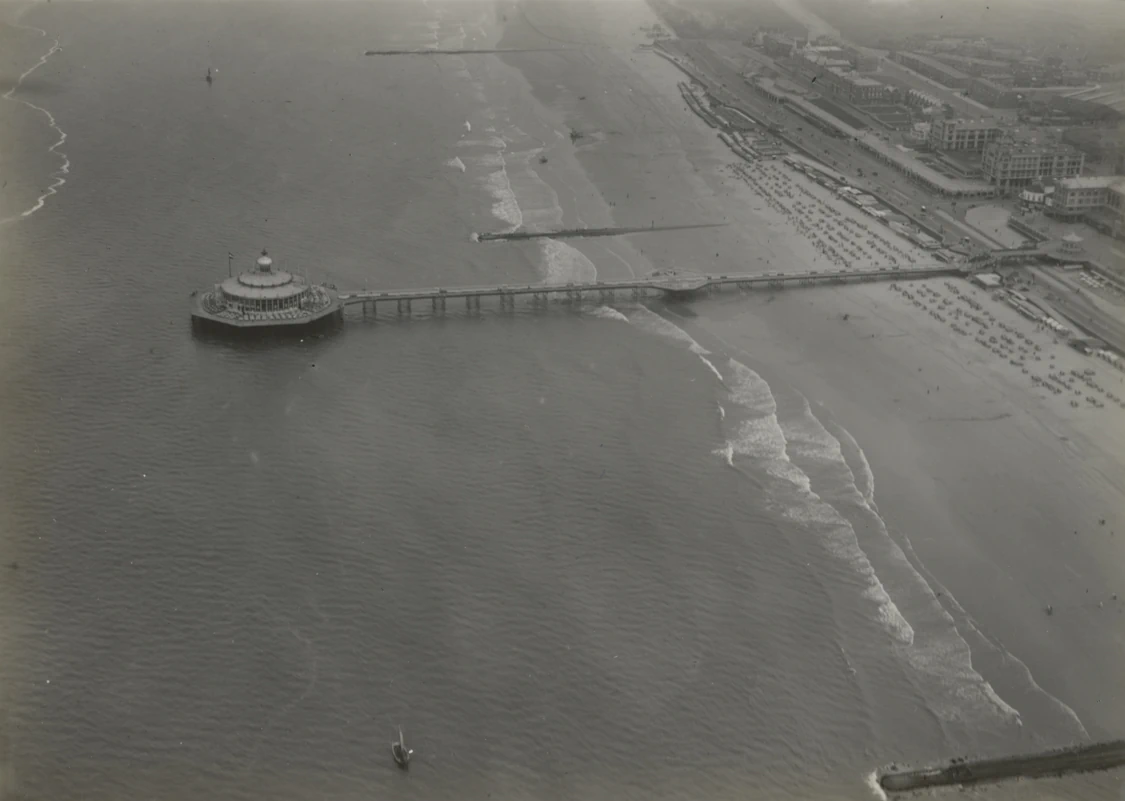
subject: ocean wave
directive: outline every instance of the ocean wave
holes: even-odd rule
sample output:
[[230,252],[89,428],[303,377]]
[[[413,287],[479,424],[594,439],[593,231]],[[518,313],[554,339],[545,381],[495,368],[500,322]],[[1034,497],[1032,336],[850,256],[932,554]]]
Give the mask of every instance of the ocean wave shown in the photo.
[[734,466],[733,459],[734,454],[732,445],[728,442],[724,446],[713,451],[714,454],[722,457],[728,466]]
[[[734,452],[754,459],[774,477],[785,480],[792,488],[798,502],[787,505],[783,513],[786,518],[798,523],[818,529],[829,552],[849,564],[866,583],[865,596],[876,604],[878,619],[897,642],[908,645],[914,640],[914,631],[890,597],[861,548],[851,525],[831,504],[827,503],[812,489],[810,477],[790,459],[788,434],[778,420],[776,400],[767,382],[752,369],[732,358],[729,363],[734,376],[730,383],[732,400],[747,410],[752,416],[741,423],[736,439],[731,443]],[[827,445],[822,443],[817,453],[826,453]]]
[[491,136],[484,140],[472,139],[459,139],[456,143],[456,147],[472,147],[504,149],[508,146],[505,140],[498,136]]
[[[467,142],[493,147],[494,152],[480,154],[471,160],[473,164],[491,170],[484,180],[486,188],[494,198],[493,214],[511,226],[510,232],[524,227],[528,230],[547,231],[563,227],[563,213],[557,194],[532,167],[532,162],[542,151],[542,147],[512,151],[509,144],[529,138],[517,126],[508,125],[508,137],[492,136],[484,143],[477,140],[460,140],[457,145],[462,146]],[[548,261],[543,268],[549,278],[552,274],[552,265]],[[590,274],[584,265],[584,274]]]
[[[61,49],[59,39],[54,39],[50,48],[29,68],[20,74],[15,82],[8,91],[0,95],[0,99],[16,102],[41,113],[47,118],[49,127],[57,133],[59,138],[47,149],[47,153],[52,153],[60,157],[62,162],[58,169],[50,174],[51,182],[31,207],[18,214],[0,220],[0,226],[30,216],[45,206],[47,198],[56,194],[59,188],[66,183],[65,175],[69,174],[70,163],[67,155],[58,149],[67,141],[67,135],[61,128],[52,114],[44,108],[15,95],[25,79],[48,61],[50,57]],[[45,38],[49,35],[46,31],[37,27],[11,23],[11,27],[34,32]]]
[[[841,443],[814,414],[807,399],[802,396],[800,412],[784,420],[781,428],[792,452],[797,458],[816,464],[833,478],[838,496],[853,503],[864,511],[871,521],[885,578],[890,580],[901,600],[910,606],[914,636],[903,651],[906,660],[917,673],[931,677],[928,699],[936,714],[947,720],[959,720],[977,711],[991,709],[1006,718],[1019,720],[1019,712],[1002,699],[973,666],[971,649],[958,630],[956,621],[944,608],[930,585],[908,560],[900,547],[891,537],[884,521],[859,487],[851,467],[843,454]],[[886,611],[890,625],[897,626],[898,611],[885,606],[883,589],[866,553],[860,545],[851,525],[847,524],[850,536],[836,531],[839,546],[848,559],[853,560],[865,575],[870,569],[871,587],[866,593]],[[865,466],[867,461],[857,443],[855,448]]]
[[570,283],[594,283],[598,277],[595,265],[581,251],[564,242],[548,238],[538,240],[543,258],[544,284],[556,285]]
[[445,165],[459,170],[464,173],[466,170],[466,166],[462,160],[458,157],[453,157],[455,158],[450,159],[445,162]]
[[847,441],[849,446],[857,455],[860,462],[859,466],[863,483],[862,489],[859,489],[857,481],[857,487],[867,504],[877,512],[874,496],[875,484],[873,472],[862,449],[852,435],[843,428],[838,427],[839,434]]
[[[962,721],[980,716],[1021,723],[1019,712],[998,695],[992,686],[973,668],[971,649],[925,579],[918,573],[889,534],[874,502],[874,476],[866,457],[854,437],[840,427],[838,439],[820,422],[803,396],[799,413],[779,421],[777,401],[768,383],[751,368],[732,358],[728,363],[731,378],[724,380],[731,401],[748,416],[738,422],[734,437],[712,452],[733,468],[735,456],[747,457],[771,476],[786,483],[796,502],[786,503],[782,513],[788,520],[817,529],[828,552],[848,564],[866,582],[862,596],[874,604],[878,621],[891,637],[898,655],[923,679],[922,688],[931,710],[942,719]],[[851,522],[835,506],[813,490],[811,478],[794,459],[834,471],[845,500],[852,501],[870,516],[879,543],[879,563],[889,560],[891,586],[906,599],[922,598],[921,611],[912,625],[891,596],[862,546]],[[711,353],[681,328],[643,306],[630,311],[629,321],[643,330],[685,345],[707,362],[713,372],[720,372],[705,357]],[[1029,684],[1052,701],[1071,718],[1078,733],[1085,737],[1085,730],[1071,709],[1039,688],[1022,662],[1002,651],[1005,658],[1023,667]],[[854,453],[862,479],[862,489],[844,453],[841,438]],[[719,403],[720,419],[729,417]]]
[[589,311],[590,315],[601,318],[620,321],[628,323],[629,321],[626,316],[617,310],[608,306],[601,306]]
[[485,186],[494,199],[492,210],[493,215],[511,226],[510,230],[514,231],[521,227],[523,221],[522,212],[508,179],[506,168],[502,165],[499,169],[489,174],[485,180]]
[[[923,576],[926,583],[939,592],[946,604],[950,605],[961,619],[960,625],[964,625],[985,643],[996,651],[1009,668],[1014,668],[1029,689],[1047,700],[1073,728],[1072,738],[1080,739],[1088,739],[1089,735],[1076,712],[1068,705],[1042,688],[1037,682],[1024,662],[1010,653],[998,642],[980,630],[973,620],[948,590],[933,578]],[[921,564],[911,547],[909,539],[904,539],[905,549],[913,554],[915,563]]]
[[713,363],[702,354],[698,354],[703,363],[706,365],[721,383],[725,384],[725,379],[721,372],[717,369]]
[[686,345],[691,352],[701,356],[711,355],[710,351],[704,348],[685,331],[663,317],[640,305],[633,310],[630,320],[640,328],[648,332]]
[[866,775],[864,781],[867,786],[872,792],[873,796],[880,801],[888,801],[888,797],[878,782],[876,771],[872,771]]
[[507,161],[501,152],[495,152],[493,153],[483,154],[472,158],[470,160],[474,167],[482,167],[490,170],[494,170],[507,167]]

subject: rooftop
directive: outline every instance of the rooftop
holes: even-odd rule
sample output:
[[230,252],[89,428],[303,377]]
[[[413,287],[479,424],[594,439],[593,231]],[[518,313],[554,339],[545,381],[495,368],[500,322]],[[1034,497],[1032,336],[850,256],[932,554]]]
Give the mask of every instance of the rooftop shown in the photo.
[[1085,176],[1087,177],[1067,178],[1058,181],[1059,185],[1068,190],[1087,189],[1100,189],[1107,188],[1119,182],[1125,182],[1125,178],[1121,176]]
[[967,118],[957,118],[953,119],[943,119],[936,122],[947,125],[954,125],[959,128],[966,129],[983,129],[998,128],[999,124],[996,119],[988,118],[973,119]]
[[303,280],[288,272],[275,269],[272,260],[264,250],[256,262],[256,270],[243,272],[222,282],[221,287],[227,296],[246,299],[281,299],[295,297],[305,292],[309,287]]
[[990,67],[998,69],[1007,69],[1011,65],[1007,62],[1003,61],[993,60],[955,54],[943,54],[938,58],[946,59],[951,62],[982,67]]
[[[893,146],[883,141],[873,132],[853,128],[829,113],[796,95],[787,93],[793,105],[799,107],[801,111],[824,121],[883,156],[895,164],[954,194],[973,194],[989,190],[989,185],[982,181],[949,177],[919,161],[909,149]],[[758,84],[771,90],[784,92],[778,81],[760,76],[755,79]]]
[[972,81],[979,86],[982,86],[988,89],[1000,92],[1009,91],[1014,91],[1009,88],[987,78],[981,77],[976,77]]
[[1002,148],[1009,151],[1011,155],[1021,156],[1032,155],[1081,155],[1080,151],[1072,146],[1061,142],[1049,137],[1029,137],[1025,135],[1012,135],[990,144],[989,147]]
[[968,74],[928,56],[922,54],[911,52],[903,52],[903,55],[916,59],[917,61],[941,72],[953,78],[969,78]]

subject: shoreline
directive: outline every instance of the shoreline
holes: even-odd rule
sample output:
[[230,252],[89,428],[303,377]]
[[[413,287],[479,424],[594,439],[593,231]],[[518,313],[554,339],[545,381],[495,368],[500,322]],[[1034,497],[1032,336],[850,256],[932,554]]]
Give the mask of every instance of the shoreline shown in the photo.
[[[1080,614],[1087,589],[1107,604],[1115,589],[1105,567],[1125,561],[1118,539],[1103,536],[1116,527],[1125,534],[1125,503],[1105,475],[1121,474],[1120,459],[1104,451],[1097,432],[1105,421],[1039,396],[1017,369],[971,345],[964,347],[946,327],[891,298],[885,285],[700,302],[690,323],[755,356],[765,376],[795,387],[853,434],[868,455],[876,484],[875,496],[891,537],[932,586],[943,608],[972,644],[974,663],[1049,741],[1054,727],[1077,731],[1052,697],[1074,707],[1089,732],[1108,732],[1125,710],[1102,697],[1122,686],[1113,667],[1125,656],[1112,627],[1117,607],[1088,623],[1043,615],[1046,603]],[[651,233],[635,247],[657,269],[693,268],[706,272],[747,272],[739,254],[754,254],[759,264],[783,264],[787,270],[808,269],[807,242],[786,221],[759,191],[723,173],[723,166],[738,159],[704,122],[688,110],[676,87],[680,69],[653,53],[621,53],[601,58],[613,108],[567,109],[606,136],[573,153],[620,225],[674,215],[715,216],[736,225],[702,236],[685,232],[677,242]],[[649,93],[643,101],[659,115],[631,112],[629,98],[643,87]],[[1060,344],[1053,350],[1070,369],[1087,362]],[[1055,533],[1080,528],[1077,554]],[[1073,671],[1071,654],[1091,652],[1088,671]],[[981,299],[998,317],[1011,311],[982,295]],[[1113,511],[1121,514],[1102,528],[1097,521]],[[1025,494],[1029,491],[1038,511],[1029,516]],[[643,127],[649,138],[624,140]],[[628,169],[643,158],[646,169]]]
[[[1121,563],[1121,541],[1109,532],[1125,526],[1125,503],[1107,499],[1095,505],[1092,499],[1115,491],[1084,465],[1087,448],[1063,420],[1046,421],[1070,407],[1024,409],[1038,399],[1031,392],[1013,393],[1012,378],[987,358],[950,342],[937,325],[923,324],[913,309],[888,303],[889,287],[872,285],[837,289],[811,289],[768,301],[749,298],[699,308],[698,326],[761,361],[766,379],[797,387],[822,413],[850,432],[866,453],[874,478],[873,498],[891,536],[930,585],[944,607],[972,642],[974,666],[1049,744],[1060,743],[1050,732],[1068,716],[1050,700],[1054,698],[1073,708],[1087,733],[1111,737],[1120,715],[1117,691],[1122,682],[1116,667],[1125,655],[1113,631],[1123,611],[1112,565]],[[1076,670],[1071,655],[1083,652],[1085,670]],[[1074,481],[1064,482],[1059,476],[1073,471]],[[1052,617],[1043,612],[1048,603],[1057,609]]]
[[[26,98],[25,81],[47,64],[53,55],[61,50],[59,40],[50,36],[46,30],[22,22],[23,15],[33,6],[26,6],[15,14],[15,20],[4,25],[28,40],[25,47],[32,53],[40,53],[28,66],[23,66],[9,88],[0,95],[0,104],[19,106],[26,110],[28,123],[45,124],[48,129],[49,146],[44,141],[45,174],[36,179],[29,176],[26,180],[28,198],[11,204],[11,208],[0,208],[0,228],[30,216],[42,208],[65,182],[71,165],[66,153],[58,149],[66,144],[67,135],[49,110]],[[26,164],[26,159],[13,157],[17,170],[2,169],[5,175],[10,175]],[[4,168],[6,159],[0,156],[0,168]],[[11,147],[11,153],[18,153],[21,147]],[[30,189],[31,185],[44,186],[44,189]],[[3,195],[10,196],[14,192],[6,190]],[[14,48],[22,51],[24,47]]]

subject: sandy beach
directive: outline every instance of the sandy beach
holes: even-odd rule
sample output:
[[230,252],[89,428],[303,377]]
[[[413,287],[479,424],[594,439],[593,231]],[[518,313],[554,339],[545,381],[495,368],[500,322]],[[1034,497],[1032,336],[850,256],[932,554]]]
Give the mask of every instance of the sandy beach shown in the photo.
[[[694,304],[679,323],[699,341],[752,365],[770,382],[791,387],[808,398],[818,417],[830,419],[853,436],[874,475],[873,500],[888,528],[884,536],[865,531],[867,547],[920,578],[915,613],[955,629],[972,648],[971,662],[1030,728],[1076,713],[1072,736],[1111,734],[1125,712],[1123,661],[1125,505],[1121,484],[1125,411],[1106,394],[1125,398],[1125,376],[1100,361],[1080,355],[983,291],[957,279],[922,284],[879,285],[720,297]],[[591,226],[725,221],[729,226],[711,231],[644,234],[622,241],[578,244],[607,280],[659,269],[692,269],[713,273],[790,271],[930,261],[925,253],[778,161],[742,163],[688,107],[679,93],[684,74],[655,53],[637,50],[639,28],[659,22],[643,3],[527,5],[524,10],[538,32],[591,45],[573,74],[559,74],[561,58],[518,64],[543,102],[558,112],[560,124],[581,133],[570,152],[601,199],[571,191],[571,218]],[[551,184],[580,184],[559,172],[543,174]],[[555,92],[543,92],[553,69]]]

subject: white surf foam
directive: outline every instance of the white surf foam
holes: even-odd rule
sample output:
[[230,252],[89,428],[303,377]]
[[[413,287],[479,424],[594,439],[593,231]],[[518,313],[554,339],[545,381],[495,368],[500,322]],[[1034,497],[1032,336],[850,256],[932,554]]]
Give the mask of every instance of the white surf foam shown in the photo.
[[[630,314],[627,318],[629,322],[647,332],[684,345],[702,361],[722,386],[727,387],[727,379],[723,377],[722,373],[708,357],[712,353],[697,341],[682,328],[647,308],[639,305],[630,309]],[[724,417],[727,413],[720,405],[718,410]]]
[[725,379],[721,372],[719,371],[711,361],[701,354],[698,354],[700,358],[706,366],[707,366],[720,382],[725,384]]
[[[990,709],[1004,718],[1019,719],[1019,713],[996,693],[994,689],[973,667],[971,650],[957,629],[956,622],[938,600],[935,592],[909,561],[897,543],[890,536],[885,523],[860,489],[850,466],[844,457],[840,442],[813,413],[807,400],[802,395],[802,408],[799,414],[782,422],[782,429],[790,450],[798,458],[823,466],[838,482],[841,496],[862,508],[870,518],[882,560],[891,572],[883,577],[890,582],[896,594],[911,607],[914,636],[903,650],[904,657],[917,672],[933,679],[932,685],[940,689],[927,694],[935,713],[946,719],[962,719]],[[849,525],[852,536],[847,541],[846,550],[863,572],[870,570],[873,593],[881,600],[885,592],[870,563]]]
[[[1044,698],[1069,722],[1073,730],[1072,739],[1089,739],[1089,734],[1075,711],[1060,699],[1050,694],[1039,685],[1024,662],[1010,653],[992,637],[984,634],[975,624],[973,620],[947,589],[938,584],[938,588],[946,602],[951,605],[969,629],[1001,655],[1006,665],[1010,668],[1014,667],[1030,690]],[[909,539],[905,539],[906,549],[913,553]]]
[[597,271],[595,266],[581,251],[564,242],[548,238],[539,240],[545,275],[542,283],[553,285],[571,283],[594,283],[597,278]]
[[602,306],[591,310],[589,313],[598,318],[621,321],[628,323],[629,321],[627,317],[617,310],[608,306]]
[[[523,225],[528,231],[549,231],[566,227],[563,212],[558,195],[550,185],[542,179],[533,165],[544,149],[540,146],[517,151],[509,149],[504,154],[510,183],[520,204],[523,214]],[[521,131],[513,127],[517,141],[525,141],[528,137]]]
[[687,346],[692,352],[702,356],[710,355],[710,351],[706,350],[685,331],[663,317],[642,306],[639,306],[631,310],[630,320],[641,329],[653,334],[676,341]]
[[[734,452],[754,458],[772,475],[789,482],[795,490],[797,502],[788,505],[784,512],[786,518],[818,529],[829,552],[848,563],[865,582],[864,596],[876,604],[878,618],[896,641],[908,645],[914,640],[914,632],[886,591],[863,551],[849,522],[833,507],[812,490],[810,477],[790,460],[789,439],[778,420],[776,401],[768,384],[758,373],[732,358],[729,365],[733,374],[731,397],[753,416],[740,425],[737,439],[731,442]],[[826,446],[822,444],[817,452],[822,452]]]
[[491,136],[486,139],[459,139],[456,143],[456,147],[489,147],[502,150],[508,146],[505,140],[498,136]]
[[644,330],[686,345],[691,352],[696,354],[723,386],[727,386],[726,380],[722,373],[708,357],[712,354],[691,337],[688,333],[663,317],[640,305],[632,310],[631,321]]
[[[528,140],[527,135],[516,126],[508,126],[509,137],[491,136],[486,141],[474,140],[459,140],[458,145],[463,147],[467,143],[490,147],[494,151],[474,157],[472,163],[492,170],[485,179],[486,187],[495,200],[493,207],[493,214],[511,226],[509,232],[522,228],[534,231],[545,231],[563,227],[563,212],[556,193],[531,166],[532,162],[542,151],[541,147],[512,151],[509,143]],[[551,276],[551,263],[546,263],[544,267],[546,275]]]
[[878,782],[876,771],[873,771],[865,776],[865,783],[872,792],[875,797],[881,801],[888,801],[887,795]]
[[[439,20],[431,20],[426,23],[426,26],[429,31],[432,38],[432,41],[425,44],[424,47],[428,49],[438,49],[440,41],[439,36],[439,31],[441,24]],[[438,13],[439,17],[443,15],[439,9]]]
[[[771,475],[792,485],[801,501],[786,508],[787,518],[818,527],[830,552],[849,563],[868,584],[862,595],[877,605],[877,617],[893,639],[899,652],[918,673],[926,678],[927,699],[936,715],[948,720],[964,720],[983,716],[1022,723],[1018,711],[1004,701],[973,667],[971,650],[923,577],[916,570],[890,536],[874,502],[874,476],[863,450],[849,433],[840,427],[840,435],[857,455],[864,485],[861,489],[837,439],[819,422],[805,398],[800,415],[783,427],[777,416],[777,402],[767,382],[746,365],[730,358],[731,380],[724,380],[733,401],[750,415],[740,423],[735,437],[713,452],[733,467],[735,455],[751,458]],[[812,489],[811,477],[790,459],[790,448],[798,458],[833,467],[839,472],[845,493],[871,517],[893,560],[893,590],[911,598],[922,595],[925,613],[917,620],[918,632],[905,617],[874,570],[849,521]],[[711,354],[681,328],[642,306],[631,310],[629,320],[639,328],[685,345],[719,373],[706,357]],[[1087,736],[1079,718],[1068,706],[1039,688],[1022,662],[1003,651],[1005,658],[1023,668],[1029,685],[1055,703],[1072,720],[1078,736]],[[726,410],[719,404],[720,419],[726,420]]]
[[[0,220],[0,226],[30,216],[44,207],[48,197],[55,195],[60,187],[66,183],[65,175],[69,174],[70,163],[66,154],[58,149],[66,142],[67,135],[59,126],[53,115],[44,108],[16,95],[24,80],[36,70],[47,63],[48,59],[61,49],[58,39],[53,39],[51,47],[36,63],[19,75],[12,87],[0,97],[0,99],[16,102],[43,114],[46,118],[50,127],[57,133],[58,138],[47,150],[60,158],[62,162],[59,168],[49,176],[51,180],[48,186],[31,207],[15,215]],[[45,30],[32,26],[12,23],[11,27],[35,32],[45,38],[49,37]]]
[[872,470],[862,449],[852,435],[841,427],[837,427],[839,432],[848,444],[856,453],[860,461],[859,465],[862,481],[862,487],[857,486],[866,503],[877,512],[874,496],[875,482]]
[[521,227],[523,220],[521,210],[510,184],[505,166],[501,166],[499,170],[489,173],[485,181],[485,186],[494,199],[492,210],[493,215],[511,226],[509,232],[514,231]]
[[466,170],[466,166],[462,160],[458,157],[453,157],[455,158],[450,159],[445,162],[446,166],[448,166],[460,170],[463,174]]

